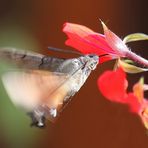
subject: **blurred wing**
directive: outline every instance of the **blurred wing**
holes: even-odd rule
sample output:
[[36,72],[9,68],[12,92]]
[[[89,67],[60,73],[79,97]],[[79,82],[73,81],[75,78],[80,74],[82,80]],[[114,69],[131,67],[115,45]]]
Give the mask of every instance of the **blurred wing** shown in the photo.
[[14,64],[19,67],[21,68],[34,69],[41,69],[46,70],[55,71],[55,69],[65,60],[63,59],[62,59],[46,56],[35,52],[23,50],[19,50],[14,48],[2,48],[4,49],[0,49],[0,60],[8,61],[9,63]]
[[[57,111],[60,112],[70,100],[69,98],[75,94],[80,88],[83,84],[83,72],[82,70],[83,64],[78,66],[73,64],[69,59],[66,63],[64,58],[62,59],[51,57],[46,56],[32,52],[28,52],[20,50],[12,49],[5,49],[0,51],[0,59],[8,61],[13,64],[13,63],[21,68],[25,69],[21,71],[13,71],[3,74],[2,79],[5,88],[10,98],[15,105],[22,107],[26,110],[33,113],[31,115],[33,122],[36,121],[40,124],[42,123],[42,118],[45,117],[52,120],[57,116]],[[63,67],[62,71],[59,67]]]
[[2,80],[5,88],[10,98],[14,104],[20,106],[29,111],[34,109],[41,105],[45,105],[49,108],[56,108],[61,104],[62,104],[64,99],[69,91],[70,88],[68,87],[67,83],[65,83],[69,78],[70,76],[66,74],[52,72],[42,71],[37,71],[33,70],[35,71],[21,72],[23,71],[15,72],[10,72],[6,73],[2,76]]

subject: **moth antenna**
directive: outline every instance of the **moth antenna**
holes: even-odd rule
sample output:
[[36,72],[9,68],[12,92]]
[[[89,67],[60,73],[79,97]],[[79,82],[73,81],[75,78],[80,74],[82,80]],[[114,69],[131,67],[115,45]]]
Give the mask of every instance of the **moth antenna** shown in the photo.
[[62,49],[49,46],[48,48],[49,50],[58,52],[69,53],[80,55],[82,55],[80,56],[84,55],[79,52],[77,52],[75,51]]

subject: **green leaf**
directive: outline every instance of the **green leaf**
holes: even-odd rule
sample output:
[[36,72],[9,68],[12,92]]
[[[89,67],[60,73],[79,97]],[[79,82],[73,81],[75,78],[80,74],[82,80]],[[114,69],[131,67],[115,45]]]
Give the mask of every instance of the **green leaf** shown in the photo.
[[128,73],[137,73],[144,72],[148,71],[148,69],[135,66],[130,63],[132,62],[127,63],[129,62],[125,60],[120,60],[119,58],[118,62],[118,66],[123,68],[124,71]]
[[126,36],[123,40],[124,43],[129,43],[130,42],[144,40],[148,40],[148,35],[141,33],[132,33],[134,34],[130,34]]

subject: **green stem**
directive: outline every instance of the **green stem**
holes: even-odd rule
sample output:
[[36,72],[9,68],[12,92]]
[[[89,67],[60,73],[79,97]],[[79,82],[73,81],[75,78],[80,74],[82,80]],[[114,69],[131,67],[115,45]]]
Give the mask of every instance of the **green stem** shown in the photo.
[[130,51],[126,53],[126,57],[138,63],[144,67],[148,68],[148,60],[147,60],[140,56]]

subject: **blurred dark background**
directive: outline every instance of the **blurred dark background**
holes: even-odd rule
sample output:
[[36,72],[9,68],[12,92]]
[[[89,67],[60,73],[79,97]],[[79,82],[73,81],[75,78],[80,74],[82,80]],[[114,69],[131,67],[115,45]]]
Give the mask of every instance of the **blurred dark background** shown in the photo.
[[[148,148],[148,135],[138,116],[129,112],[127,106],[110,102],[104,99],[98,90],[96,82],[99,75],[104,71],[113,67],[114,62],[108,62],[98,66],[98,67],[91,75],[85,84],[62,113],[55,124],[48,122],[46,129],[37,129],[29,127],[30,119],[25,114],[24,112],[14,107],[8,98],[1,85],[0,112],[0,147],[3,148],[21,148],[36,148],[40,147],[61,148],[123,148]],[[61,48],[70,49],[70,47],[66,47],[64,44],[66,37],[62,30],[62,26],[64,22],[69,22],[81,24],[87,26],[96,31],[102,33],[102,28],[98,18],[100,18],[105,22],[110,29],[122,38],[128,34],[136,32],[142,32],[148,34],[148,24],[147,1],[145,0],[138,1],[130,0],[49,0],[0,0],[0,47],[12,47],[36,50],[39,52],[50,55],[52,54],[47,49],[48,46],[53,46]],[[132,49],[132,50],[146,58],[148,57],[148,43],[143,41],[144,42],[134,42],[129,45]],[[140,75],[133,76],[129,75],[129,78],[132,85],[139,79]],[[55,53],[54,55],[60,57],[73,57],[68,55]]]

